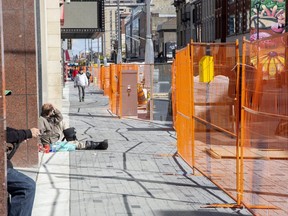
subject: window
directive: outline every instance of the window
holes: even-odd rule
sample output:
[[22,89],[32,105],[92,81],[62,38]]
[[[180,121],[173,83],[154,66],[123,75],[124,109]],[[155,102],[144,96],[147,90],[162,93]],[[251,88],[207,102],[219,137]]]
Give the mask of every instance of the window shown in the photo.
[[246,26],[245,30],[246,32],[250,30],[250,10],[249,8],[246,12]]
[[232,35],[236,33],[235,30],[235,15],[229,15],[228,20],[228,35]]
[[239,19],[238,22],[238,32],[236,33],[242,33],[243,31],[243,16],[242,12],[239,12],[238,19]]

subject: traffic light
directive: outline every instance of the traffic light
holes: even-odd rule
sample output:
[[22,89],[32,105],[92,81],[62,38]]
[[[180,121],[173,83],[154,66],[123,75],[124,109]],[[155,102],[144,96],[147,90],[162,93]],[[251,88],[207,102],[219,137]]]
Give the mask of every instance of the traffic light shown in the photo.
[[68,50],[72,50],[72,39],[68,39],[67,42],[67,48]]

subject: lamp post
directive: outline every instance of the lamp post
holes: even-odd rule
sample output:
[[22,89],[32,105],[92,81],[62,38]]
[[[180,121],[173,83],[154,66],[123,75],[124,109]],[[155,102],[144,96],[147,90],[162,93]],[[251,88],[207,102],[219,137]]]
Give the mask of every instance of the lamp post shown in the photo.
[[103,44],[102,42],[103,46],[103,60],[104,66],[107,66],[106,49],[106,38],[105,33],[104,31],[103,38]]
[[146,37],[145,56],[145,62],[147,69],[150,73],[150,97],[149,101],[150,107],[150,120],[153,120],[153,109],[154,105],[153,98],[153,85],[154,65],[154,54],[153,43],[151,35],[151,24],[150,20],[151,16],[150,6],[151,0],[146,0]]
[[120,0],[117,0],[117,13],[118,21],[117,19],[118,23],[118,47],[117,60],[117,64],[121,64],[122,62],[122,58],[121,43],[121,35],[120,20]]
[[257,0],[255,4],[255,5],[257,12],[257,41],[259,38],[259,14],[261,5],[261,1],[259,0]]
[[153,42],[151,36],[151,27],[150,16],[151,18],[150,4],[151,0],[146,0],[146,38],[145,55],[145,63],[148,64],[153,64],[154,62],[154,55]]

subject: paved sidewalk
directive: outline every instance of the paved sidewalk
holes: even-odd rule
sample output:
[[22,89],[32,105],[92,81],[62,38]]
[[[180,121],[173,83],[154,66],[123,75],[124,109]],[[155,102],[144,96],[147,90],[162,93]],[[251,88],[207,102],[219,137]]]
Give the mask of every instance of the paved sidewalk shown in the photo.
[[151,122],[130,118],[120,119],[110,113],[108,109],[108,98],[104,97],[102,93],[92,86],[88,87],[85,102],[78,102],[77,89],[74,90],[72,82],[67,82],[64,90],[63,109],[64,119],[77,129],[77,138],[82,141],[89,140],[100,141],[104,139],[109,139],[109,149],[104,151],[96,150],[87,150],[71,152],[59,152],[39,155],[41,163],[36,179],[37,183],[37,189],[33,215],[38,216],[114,216],[135,215],[146,216],[155,215],[159,216],[212,215],[218,216],[235,215],[252,215],[245,209],[204,208],[207,204],[220,203],[235,203],[229,197],[203,176],[195,176],[191,174],[191,170],[176,154],[176,141],[175,132],[172,128],[171,122]]

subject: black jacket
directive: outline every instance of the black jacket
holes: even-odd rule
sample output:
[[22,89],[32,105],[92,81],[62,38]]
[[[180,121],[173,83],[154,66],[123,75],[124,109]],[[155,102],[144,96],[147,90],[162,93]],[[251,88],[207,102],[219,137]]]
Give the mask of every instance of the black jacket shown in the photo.
[[[31,130],[18,130],[13,128],[7,127],[6,132],[6,142],[9,143],[14,143],[16,144],[16,148],[18,148],[18,147],[23,141],[27,139],[32,138],[32,134]],[[13,168],[13,166],[10,160],[7,160],[7,167],[9,168]]]

